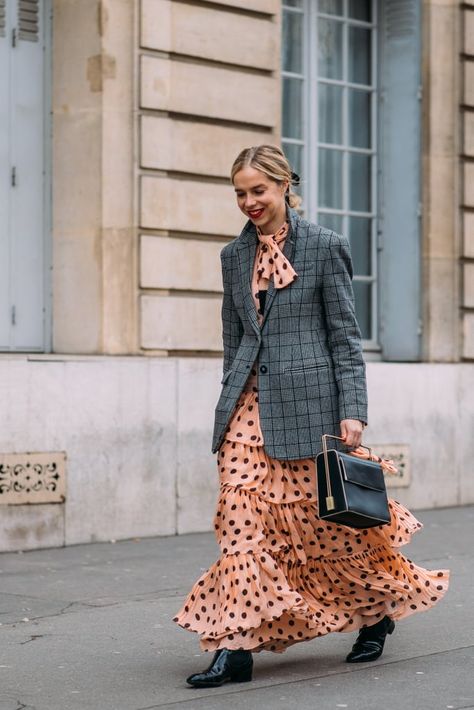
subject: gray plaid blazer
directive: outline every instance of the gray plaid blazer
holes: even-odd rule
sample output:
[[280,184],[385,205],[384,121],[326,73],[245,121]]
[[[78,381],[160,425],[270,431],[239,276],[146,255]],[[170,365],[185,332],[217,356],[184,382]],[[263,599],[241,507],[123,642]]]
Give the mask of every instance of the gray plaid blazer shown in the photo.
[[[360,331],[355,314],[352,280],[353,271],[349,243],[345,237],[302,219],[294,209],[288,208],[289,230],[283,251],[298,274],[297,280],[279,291],[270,282],[262,323],[260,327],[251,290],[251,279],[258,240],[255,227],[250,220],[239,236],[224,247],[221,253],[224,292],[222,307],[224,366],[221,395],[216,406],[212,449],[215,453],[219,448],[236,405],[253,365],[257,364],[259,385],[259,411],[265,450],[272,457],[285,461],[316,456],[321,450],[322,433],[340,434],[340,420],[353,417],[367,424],[367,389]],[[338,441],[333,447],[345,449]]]

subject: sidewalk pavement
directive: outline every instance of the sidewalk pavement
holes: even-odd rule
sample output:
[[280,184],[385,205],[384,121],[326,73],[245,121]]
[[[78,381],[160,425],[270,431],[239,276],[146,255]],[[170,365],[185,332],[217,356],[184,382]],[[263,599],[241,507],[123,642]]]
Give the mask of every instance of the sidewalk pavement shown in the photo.
[[355,633],[336,633],[291,647],[284,654],[256,653],[253,683],[228,684],[218,689],[189,689],[184,681],[188,674],[207,667],[211,655],[200,653],[197,635],[184,631],[171,620],[195,579],[217,558],[217,549],[212,533],[77,546],[66,548],[0,555],[0,710],[147,710],[177,708],[184,710],[259,709],[264,706],[276,710],[330,710],[338,708],[353,710],[433,710],[474,708],[474,563],[472,552],[474,537],[474,506],[415,512],[425,527],[402,552],[426,568],[451,568],[451,585],[446,597],[432,610],[412,616],[398,623],[394,634],[388,638],[383,656],[374,663],[349,665],[343,661],[355,638]]

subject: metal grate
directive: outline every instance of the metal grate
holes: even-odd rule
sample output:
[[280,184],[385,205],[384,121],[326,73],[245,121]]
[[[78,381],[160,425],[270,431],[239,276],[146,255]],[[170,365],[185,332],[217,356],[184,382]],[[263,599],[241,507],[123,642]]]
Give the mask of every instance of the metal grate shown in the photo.
[[5,36],[6,24],[6,0],[0,0],[0,37],[4,37]]
[[39,0],[18,0],[18,33],[19,39],[28,41],[37,42],[39,38]]
[[66,496],[66,452],[40,452],[34,453],[28,452],[26,453],[0,453],[0,505],[16,505],[54,503],[64,503]]

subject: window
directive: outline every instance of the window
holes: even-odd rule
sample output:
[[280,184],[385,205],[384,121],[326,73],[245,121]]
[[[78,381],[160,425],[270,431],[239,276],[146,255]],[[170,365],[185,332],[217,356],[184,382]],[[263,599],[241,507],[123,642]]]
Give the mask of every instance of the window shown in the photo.
[[283,14],[283,146],[295,170],[303,177],[302,192],[304,212],[309,219],[349,237],[354,265],[354,288],[358,319],[366,346],[375,347],[377,343],[376,282],[376,173],[377,169],[376,134],[376,0],[294,0],[290,5],[285,4]]
[[[366,350],[381,351],[386,359],[416,359],[419,354],[419,166],[420,160],[419,123],[419,50],[420,18],[417,0],[283,0],[282,47],[282,145],[294,169],[302,178],[301,191],[303,212],[308,219],[346,235],[350,241],[354,267],[354,288],[357,315]],[[403,291],[401,275],[410,279],[409,297]]]

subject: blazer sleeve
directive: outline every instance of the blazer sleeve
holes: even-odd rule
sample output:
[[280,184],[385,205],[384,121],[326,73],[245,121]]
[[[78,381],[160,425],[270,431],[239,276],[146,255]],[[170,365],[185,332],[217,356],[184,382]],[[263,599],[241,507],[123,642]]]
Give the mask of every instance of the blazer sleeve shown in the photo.
[[366,369],[362,350],[361,333],[356,317],[352,284],[353,270],[349,241],[345,237],[332,233],[330,239],[328,256],[324,264],[322,294],[328,333],[328,342],[335,370],[335,376],[339,391],[339,411],[340,419],[353,418],[367,424],[368,419],[367,411],[368,407],[367,396]]
[[223,361],[223,372],[225,373],[230,369],[242,339],[243,333],[243,326],[232,298],[232,274],[228,264],[228,261],[221,252],[222,277],[223,281],[223,297],[221,313],[222,317],[222,331],[224,358]]

